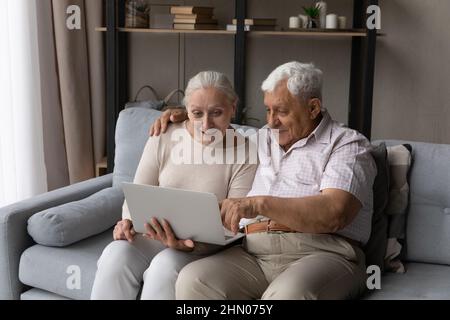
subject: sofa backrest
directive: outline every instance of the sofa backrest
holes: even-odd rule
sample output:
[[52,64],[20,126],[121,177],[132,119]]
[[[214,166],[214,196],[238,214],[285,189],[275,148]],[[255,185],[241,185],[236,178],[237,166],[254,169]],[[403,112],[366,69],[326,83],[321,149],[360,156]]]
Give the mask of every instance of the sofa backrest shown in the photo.
[[412,157],[413,161],[410,173],[410,201],[407,215],[406,240],[406,260],[411,261],[445,264],[450,265],[450,145],[392,140],[386,140],[387,146],[409,143],[412,147]]
[[162,113],[153,109],[134,107],[121,111],[116,125],[115,146],[115,163],[113,175],[113,187],[120,187],[122,182],[129,182],[133,181],[135,173],[147,141],[149,137],[149,129],[151,125]]

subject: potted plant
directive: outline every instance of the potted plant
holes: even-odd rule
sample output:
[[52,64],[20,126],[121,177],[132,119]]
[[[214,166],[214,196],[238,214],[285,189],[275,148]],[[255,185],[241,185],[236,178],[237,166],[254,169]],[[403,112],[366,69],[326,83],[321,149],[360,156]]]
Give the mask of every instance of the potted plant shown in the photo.
[[125,26],[128,28],[149,28],[149,20],[150,6],[146,1],[142,0],[126,0],[126,13]]
[[308,17],[308,21],[307,28],[318,28],[319,24],[320,25],[319,21],[320,15],[320,8],[315,5],[308,7],[303,6],[304,11],[307,17]]

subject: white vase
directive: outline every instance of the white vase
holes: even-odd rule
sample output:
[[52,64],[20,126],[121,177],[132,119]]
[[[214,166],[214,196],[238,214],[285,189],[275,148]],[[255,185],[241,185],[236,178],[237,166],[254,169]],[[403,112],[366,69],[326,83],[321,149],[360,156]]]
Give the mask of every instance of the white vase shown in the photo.
[[319,13],[320,22],[320,26],[317,26],[323,29],[326,27],[326,23],[327,7],[327,3],[323,1],[320,1],[316,3],[316,7],[320,9],[320,15]]

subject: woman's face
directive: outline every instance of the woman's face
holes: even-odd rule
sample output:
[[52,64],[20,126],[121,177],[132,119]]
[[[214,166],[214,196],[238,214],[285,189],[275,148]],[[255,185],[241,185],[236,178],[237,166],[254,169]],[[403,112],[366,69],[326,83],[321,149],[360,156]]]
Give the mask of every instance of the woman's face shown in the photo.
[[190,96],[187,107],[189,121],[188,124],[188,131],[203,144],[208,144],[214,141],[213,136],[216,135],[224,136],[229,126],[236,109],[236,104],[230,103],[225,94],[220,90],[213,88],[205,88],[194,91]]

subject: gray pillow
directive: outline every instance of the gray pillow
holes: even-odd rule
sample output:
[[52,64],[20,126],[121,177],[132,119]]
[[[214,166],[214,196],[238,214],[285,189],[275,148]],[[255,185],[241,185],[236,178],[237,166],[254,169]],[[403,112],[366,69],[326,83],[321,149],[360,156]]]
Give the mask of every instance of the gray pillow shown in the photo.
[[412,146],[408,144],[392,146],[387,147],[388,159],[390,170],[390,180],[389,199],[385,211],[388,221],[388,236],[385,260],[385,269],[393,272],[400,273],[405,272],[405,268],[401,260],[403,252],[406,229],[406,218],[409,201],[409,173],[411,168],[412,158]]
[[366,265],[378,265],[383,272],[384,270],[384,259],[386,251],[388,230],[388,219],[384,212],[389,199],[389,182],[390,178],[389,173],[389,165],[386,146],[384,142],[374,146],[371,153],[375,161],[377,169],[377,174],[374,181],[373,188],[373,211],[371,235],[364,249],[366,256]]
[[117,221],[121,219],[121,214],[124,198],[123,191],[119,188],[106,188],[84,199],[48,209],[35,214],[28,219],[28,233],[36,243],[47,246],[63,247],[98,234],[111,228]]

